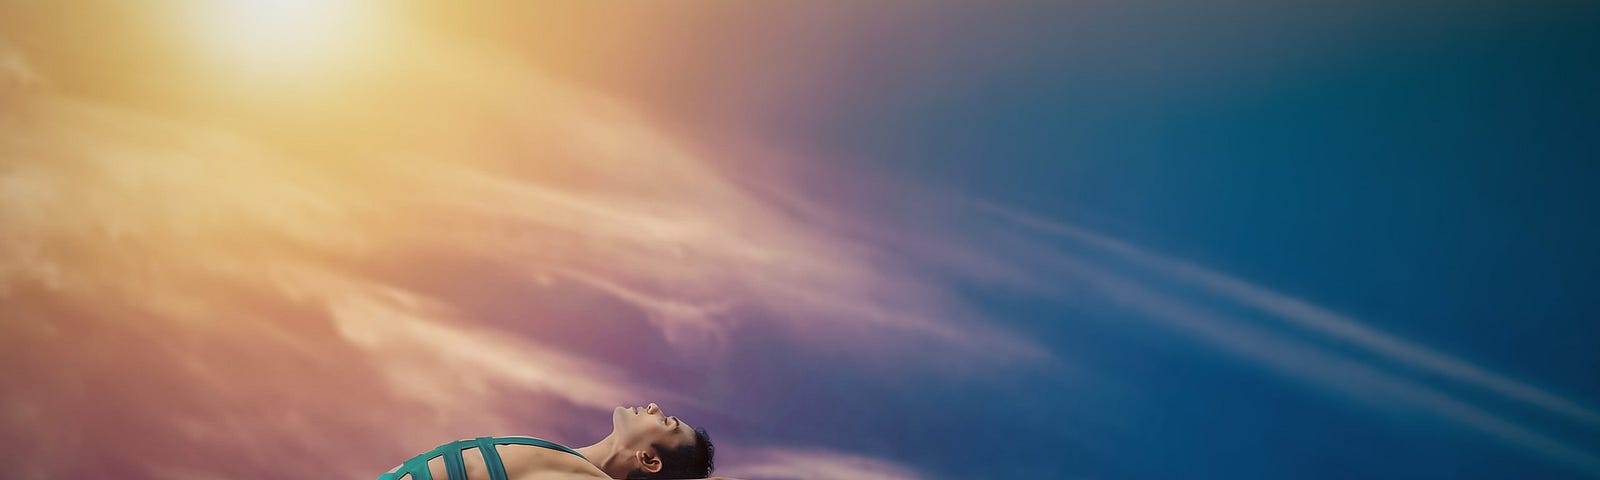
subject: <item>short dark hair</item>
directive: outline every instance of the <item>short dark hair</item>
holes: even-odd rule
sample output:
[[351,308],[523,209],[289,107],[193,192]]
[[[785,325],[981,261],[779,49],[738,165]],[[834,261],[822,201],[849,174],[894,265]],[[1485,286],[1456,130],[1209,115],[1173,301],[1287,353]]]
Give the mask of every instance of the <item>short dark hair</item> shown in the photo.
[[652,444],[662,462],[662,469],[653,473],[642,470],[634,470],[626,478],[647,480],[666,479],[699,479],[708,478],[714,469],[713,459],[714,447],[708,433],[703,429],[695,429],[695,443],[669,449],[659,444]]

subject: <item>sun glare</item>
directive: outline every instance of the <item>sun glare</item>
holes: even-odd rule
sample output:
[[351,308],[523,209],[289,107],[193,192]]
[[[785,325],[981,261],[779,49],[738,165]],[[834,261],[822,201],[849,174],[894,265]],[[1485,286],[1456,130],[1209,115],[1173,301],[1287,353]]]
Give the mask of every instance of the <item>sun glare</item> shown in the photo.
[[351,0],[208,0],[202,4],[201,23],[205,33],[201,41],[218,55],[241,64],[242,68],[257,72],[265,70],[300,69],[330,60],[354,47],[363,23],[361,8],[366,2]]

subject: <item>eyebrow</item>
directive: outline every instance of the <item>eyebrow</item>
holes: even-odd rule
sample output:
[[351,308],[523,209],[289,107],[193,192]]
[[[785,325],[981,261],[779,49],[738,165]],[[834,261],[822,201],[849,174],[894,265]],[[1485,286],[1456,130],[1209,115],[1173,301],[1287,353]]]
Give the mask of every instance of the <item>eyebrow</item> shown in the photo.
[[676,430],[681,428],[681,420],[674,416],[672,416],[668,418],[670,418],[674,420],[674,429]]

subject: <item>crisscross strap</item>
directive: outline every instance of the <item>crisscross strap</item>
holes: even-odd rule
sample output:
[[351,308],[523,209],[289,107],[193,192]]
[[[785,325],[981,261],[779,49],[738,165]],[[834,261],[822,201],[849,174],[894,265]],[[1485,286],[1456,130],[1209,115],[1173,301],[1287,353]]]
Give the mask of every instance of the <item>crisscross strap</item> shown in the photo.
[[380,476],[378,480],[397,480],[409,474],[411,480],[433,480],[428,465],[429,461],[451,449],[455,449],[459,457],[459,450],[456,446],[457,442],[451,442],[439,446],[427,452],[415,456],[407,460],[396,470]]
[[431,472],[428,466],[428,460],[438,455],[430,455],[422,458],[421,461],[409,462],[406,469],[411,475],[410,480],[432,480]]
[[475,441],[484,460],[486,468],[490,476],[490,480],[507,480],[507,473],[505,470],[501,459],[496,448],[496,444],[493,437],[478,437]]
[[492,480],[508,480],[503,462],[496,449],[495,445],[528,445],[566,452],[587,460],[582,454],[566,446],[533,437],[479,437],[472,440],[458,440],[441,445],[427,452],[411,458],[395,471],[381,475],[377,480],[398,480],[408,474],[412,475],[410,480],[433,480],[427,463],[435,457],[443,456],[447,474],[447,480],[469,480],[465,471],[462,450],[476,447],[484,459],[486,468]]
[[450,448],[444,448],[444,461],[448,475],[448,480],[469,480],[465,470],[462,450],[473,445],[472,441],[463,440],[450,443]]

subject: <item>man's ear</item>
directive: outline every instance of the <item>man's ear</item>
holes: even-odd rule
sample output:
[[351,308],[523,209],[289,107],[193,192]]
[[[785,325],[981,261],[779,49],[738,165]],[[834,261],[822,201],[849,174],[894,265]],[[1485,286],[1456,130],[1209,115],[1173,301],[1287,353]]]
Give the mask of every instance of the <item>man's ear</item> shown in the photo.
[[644,450],[640,450],[636,452],[636,458],[639,463],[639,468],[648,473],[658,473],[662,468],[662,463],[658,456],[650,452]]

